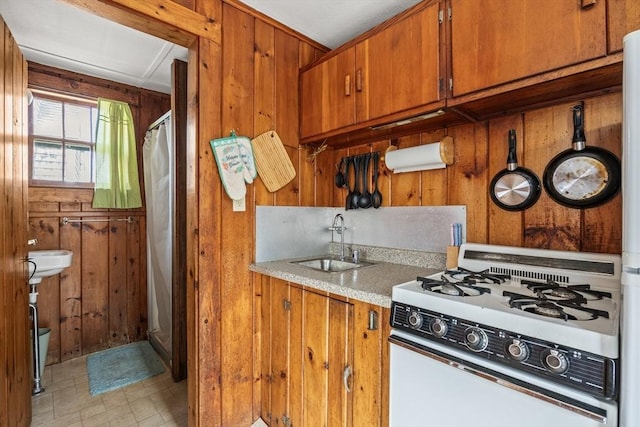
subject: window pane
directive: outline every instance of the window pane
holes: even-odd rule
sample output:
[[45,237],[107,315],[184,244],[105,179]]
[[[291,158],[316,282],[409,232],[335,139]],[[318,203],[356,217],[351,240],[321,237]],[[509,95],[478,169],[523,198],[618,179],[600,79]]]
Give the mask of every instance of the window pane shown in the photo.
[[47,141],[37,140],[34,141],[33,158],[33,179],[39,180],[62,181],[62,145],[59,143]]
[[33,104],[33,131],[35,135],[59,138],[63,138],[62,123],[62,103],[45,99],[35,98]]
[[91,182],[92,174],[91,168],[92,158],[91,148],[87,146],[66,144],[65,149],[65,182],[78,182],[89,183]]
[[92,140],[91,135],[92,130],[91,121],[91,107],[86,106],[69,104],[65,104],[64,118],[65,117],[64,123],[65,139],[84,141],[90,142]]
[[91,139],[90,141],[94,143],[96,142],[97,121],[98,115],[98,111],[97,107],[93,107],[92,109],[91,107]]

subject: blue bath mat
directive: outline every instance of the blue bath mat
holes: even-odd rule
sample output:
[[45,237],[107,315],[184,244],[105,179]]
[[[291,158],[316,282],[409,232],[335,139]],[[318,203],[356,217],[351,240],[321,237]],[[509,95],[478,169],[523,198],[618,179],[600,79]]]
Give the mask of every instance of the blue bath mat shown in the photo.
[[91,395],[96,395],[123,387],[164,372],[164,366],[162,361],[148,341],[141,341],[94,353],[87,357],[87,369],[89,381],[89,391]]

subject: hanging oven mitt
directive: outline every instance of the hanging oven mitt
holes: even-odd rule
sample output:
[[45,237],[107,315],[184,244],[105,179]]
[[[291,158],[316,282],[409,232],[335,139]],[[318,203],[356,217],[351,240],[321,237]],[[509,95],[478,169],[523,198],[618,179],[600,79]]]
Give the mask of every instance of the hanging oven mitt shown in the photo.
[[[236,137],[237,142],[239,146],[240,154],[245,167],[243,175],[246,183],[251,184],[256,177],[257,173],[252,147],[250,139],[247,137],[239,136],[241,137]],[[235,134],[232,130],[232,136],[235,136]]]
[[221,138],[212,140],[210,142],[215,157],[219,172],[225,191],[232,200],[239,200],[246,196],[245,173],[246,168],[241,153],[240,146],[233,131],[230,137]]

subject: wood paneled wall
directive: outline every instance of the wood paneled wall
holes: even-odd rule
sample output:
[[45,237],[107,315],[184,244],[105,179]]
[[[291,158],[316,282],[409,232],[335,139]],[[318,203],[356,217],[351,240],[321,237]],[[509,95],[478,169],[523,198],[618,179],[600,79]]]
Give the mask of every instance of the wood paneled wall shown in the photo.
[[0,426],[28,426],[31,421],[31,402],[32,376],[30,356],[28,289],[26,282],[27,226],[27,139],[26,116],[27,100],[26,96],[27,74],[26,64],[16,42],[0,16],[0,92],[2,96],[0,103]]
[[[506,166],[508,129],[517,130],[519,165],[531,169],[542,179],[545,167],[555,155],[570,148],[573,129],[571,108],[576,102],[572,102],[483,122],[404,137],[393,141],[383,141],[332,152],[334,165],[344,155],[369,151],[384,151],[391,144],[404,148],[438,141],[444,135],[453,136],[455,146],[455,164],[444,169],[400,174],[393,174],[382,167],[379,182],[385,206],[467,205],[467,241],[506,245],[588,252],[621,253],[621,194],[605,204],[591,209],[572,209],[559,205],[543,191],[539,200],[533,207],[521,212],[511,212],[500,209],[490,200],[489,187],[491,179]],[[605,148],[621,157],[621,133],[622,105],[620,92],[585,100],[585,121],[587,145]],[[346,192],[333,187],[334,206],[343,206]]]
[[[86,354],[147,338],[146,240],[145,207],[129,210],[98,210],[91,207],[93,190],[29,187],[29,238],[38,238],[37,249],[68,249],[74,252],[73,264],[60,275],[43,279],[39,289],[40,326],[52,329],[46,364],[56,363]],[[144,190],[141,148],[148,125],[171,108],[170,95],[163,94],[36,64],[29,64],[29,86],[70,94],[107,98],[129,102],[134,119],[138,144],[138,160],[142,190]],[[105,219],[106,221],[62,224],[62,217],[74,219]],[[121,218],[133,216],[133,223],[106,220]]]

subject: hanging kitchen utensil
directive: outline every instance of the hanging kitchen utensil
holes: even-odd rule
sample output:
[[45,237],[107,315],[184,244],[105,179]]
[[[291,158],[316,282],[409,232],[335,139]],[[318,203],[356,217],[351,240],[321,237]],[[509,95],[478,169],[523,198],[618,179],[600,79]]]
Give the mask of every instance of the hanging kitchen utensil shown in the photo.
[[354,176],[354,189],[352,195],[350,207],[352,209],[358,209],[358,201],[361,194],[359,190],[360,181],[359,176],[360,178],[360,168],[361,164],[359,156],[354,156],[353,159],[354,167],[355,171]]
[[375,151],[374,155],[374,159],[373,182],[374,190],[371,196],[372,205],[376,210],[381,206],[382,200],[382,195],[378,188],[379,163],[379,159],[380,153]]
[[[356,183],[355,184],[355,179],[352,181],[350,175],[350,169],[353,162],[353,158],[351,157],[346,158],[346,162],[345,183],[348,190],[347,197],[346,195],[345,210],[352,209],[352,200]],[[354,182],[354,187],[353,189],[350,182]]]
[[369,153],[362,155],[361,160],[363,164],[361,176],[362,183],[360,199],[359,197],[358,202],[358,208],[369,208],[371,205],[371,194],[368,189],[369,187],[369,165],[371,157],[371,153]]
[[343,171],[345,166],[345,162],[346,158],[344,157],[343,157],[340,162],[338,166],[338,170],[335,177],[335,184],[338,188],[342,188],[346,186],[346,181],[345,174]]
[[583,102],[573,107],[573,113],[574,131],[572,139],[572,149],[566,150],[554,157],[545,169],[543,179],[544,186],[550,197],[560,204],[572,208],[591,208],[602,204],[614,197],[620,188],[621,182],[621,166],[620,161],[613,153],[598,147],[587,147],[584,129],[584,121]]
[[269,192],[274,192],[285,186],[295,177],[296,173],[295,169],[277,132],[272,130],[255,137],[251,141],[252,146],[258,173]]
[[510,211],[518,211],[523,210],[533,205],[539,198],[541,191],[540,181],[537,175],[528,169],[517,166],[516,143],[516,130],[509,130],[508,145],[507,168],[502,170],[493,178],[490,184],[490,195],[494,203],[501,208]]

